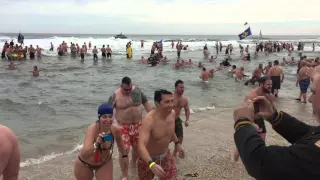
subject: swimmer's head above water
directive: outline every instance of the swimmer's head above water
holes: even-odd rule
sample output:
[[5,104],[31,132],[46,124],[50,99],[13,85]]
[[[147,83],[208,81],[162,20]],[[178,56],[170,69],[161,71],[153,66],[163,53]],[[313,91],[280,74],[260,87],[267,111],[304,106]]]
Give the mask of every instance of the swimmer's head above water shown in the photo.
[[269,94],[271,93],[272,87],[272,81],[269,76],[264,76],[257,79],[258,83],[259,81],[259,86],[263,91],[264,93]]

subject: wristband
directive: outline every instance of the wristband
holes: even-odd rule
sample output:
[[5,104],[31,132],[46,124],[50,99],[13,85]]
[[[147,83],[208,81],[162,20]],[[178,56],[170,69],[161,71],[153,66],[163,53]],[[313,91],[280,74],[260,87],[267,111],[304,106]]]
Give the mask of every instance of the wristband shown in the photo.
[[95,143],[93,144],[94,150],[97,150],[98,148],[97,144]]
[[149,169],[151,169],[156,163],[155,162],[151,162],[149,165]]
[[251,120],[245,117],[244,117],[242,118],[241,118],[235,122],[234,127],[234,129],[237,129],[240,125],[247,124],[252,124],[252,122],[250,121]]

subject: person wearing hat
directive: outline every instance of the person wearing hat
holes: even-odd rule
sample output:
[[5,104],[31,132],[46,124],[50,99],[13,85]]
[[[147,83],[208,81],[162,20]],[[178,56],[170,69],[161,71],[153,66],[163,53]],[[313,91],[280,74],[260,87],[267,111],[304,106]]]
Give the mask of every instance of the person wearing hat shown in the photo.
[[[251,100],[258,96],[263,96],[267,98],[270,102],[272,102],[274,97],[273,96],[271,93],[272,87],[272,81],[269,76],[264,76],[257,79],[259,85],[260,86],[250,91],[248,95],[246,96],[244,101]],[[266,127],[264,122],[264,118],[260,116],[256,116],[254,122],[258,131],[260,135],[261,139],[265,141],[266,133]],[[237,150],[234,153],[234,161],[238,161],[239,157],[239,154]]]
[[[93,179],[94,174],[97,180],[113,180],[113,166],[112,157],[114,145],[115,141],[117,144],[118,150],[122,159],[123,163],[127,162],[128,154],[125,150],[123,142],[120,133],[120,129],[117,125],[113,124],[113,107],[108,104],[102,104],[98,109],[98,120],[90,125],[87,129],[84,140],[83,147],[80,152],[75,162],[74,169],[74,173],[77,180],[84,180]],[[128,164],[125,165],[128,166]]]

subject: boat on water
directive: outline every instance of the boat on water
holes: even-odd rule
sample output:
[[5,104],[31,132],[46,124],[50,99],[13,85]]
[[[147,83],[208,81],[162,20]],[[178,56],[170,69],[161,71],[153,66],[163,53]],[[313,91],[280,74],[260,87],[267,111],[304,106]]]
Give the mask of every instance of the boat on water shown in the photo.
[[127,37],[121,33],[119,34],[113,37],[117,38],[122,39],[127,39]]

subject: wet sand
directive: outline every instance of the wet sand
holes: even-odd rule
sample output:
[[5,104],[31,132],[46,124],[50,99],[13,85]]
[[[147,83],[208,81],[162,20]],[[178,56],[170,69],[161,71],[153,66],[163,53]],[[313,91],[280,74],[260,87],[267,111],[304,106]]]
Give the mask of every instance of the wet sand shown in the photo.
[[[232,117],[233,109],[225,108],[196,113],[191,115],[191,123],[189,127],[184,129],[185,134],[183,146],[186,152],[186,159],[177,159],[176,162],[179,174],[179,179],[196,179],[211,180],[215,179],[238,180],[244,180],[251,179],[241,162],[234,163],[231,158],[231,155],[235,146],[234,144],[233,137],[234,132],[233,127],[234,122]],[[39,165],[29,166],[21,169],[20,178],[22,180],[67,180],[74,179],[73,170],[73,162],[77,156],[77,152],[69,155],[64,155]],[[283,110],[291,114],[297,118],[305,120],[306,123],[315,125],[316,123],[315,119],[310,112],[311,109],[310,104],[305,105],[289,100],[279,100],[283,102],[276,103],[279,110]],[[268,132],[267,137],[267,144],[284,145],[289,145],[286,141],[275,132],[268,123],[266,123]],[[114,158],[114,179],[120,179],[121,175],[116,152]],[[137,175],[133,173],[135,169],[131,169],[130,175],[131,175],[130,179],[137,179]],[[199,177],[186,177],[185,174],[192,174],[194,173],[198,173]]]

